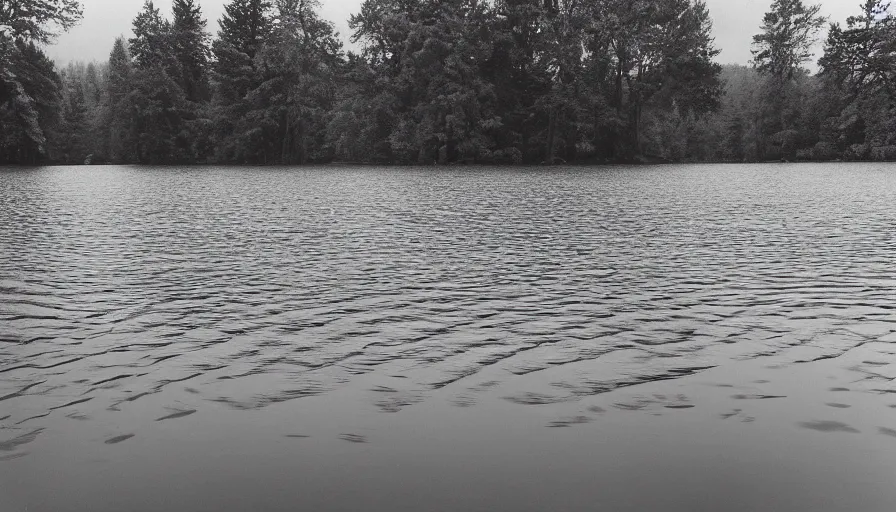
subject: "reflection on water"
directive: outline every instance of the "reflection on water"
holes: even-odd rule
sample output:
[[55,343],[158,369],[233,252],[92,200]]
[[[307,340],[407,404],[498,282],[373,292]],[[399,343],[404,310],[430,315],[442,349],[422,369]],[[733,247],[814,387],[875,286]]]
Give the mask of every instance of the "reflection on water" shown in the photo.
[[799,424],[804,428],[815,430],[822,432],[835,432],[858,433],[860,431],[844,423],[836,421],[813,421],[811,422],[803,422]]
[[896,469],[896,312],[896,167],[867,165],[791,166],[772,165],[589,169],[169,169],[89,167],[1,171],[0,183],[0,495],[13,511],[378,510],[892,510]]

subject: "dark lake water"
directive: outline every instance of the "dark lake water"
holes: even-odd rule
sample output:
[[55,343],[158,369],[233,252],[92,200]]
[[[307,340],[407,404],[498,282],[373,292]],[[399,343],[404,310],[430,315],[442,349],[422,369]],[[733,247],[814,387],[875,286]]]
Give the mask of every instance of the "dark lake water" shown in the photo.
[[335,511],[887,511],[896,504],[896,166],[834,164],[571,169],[189,168],[88,167],[0,170],[0,511],[56,512]]

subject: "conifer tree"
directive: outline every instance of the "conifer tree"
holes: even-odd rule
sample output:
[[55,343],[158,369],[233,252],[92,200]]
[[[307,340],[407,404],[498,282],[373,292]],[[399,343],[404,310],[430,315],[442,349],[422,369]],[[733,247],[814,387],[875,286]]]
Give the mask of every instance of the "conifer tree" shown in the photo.
[[174,68],[171,29],[170,22],[162,16],[159,9],[154,4],[153,0],[145,0],[142,11],[134,18],[132,25],[134,36],[128,40],[130,53],[137,67],[143,69],[158,67],[170,75],[180,73]]
[[131,120],[133,112],[129,97],[134,83],[134,73],[132,61],[125,40],[117,37],[109,58],[106,85],[102,115],[104,122],[100,125],[104,135],[103,154],[104,159],[113,163],[131,163],[136,161],[133,150],[136,144],[133,138],[133,126]]
[[805,5],[802,0],[775,0],[764,17],[761,27],[762,32],[754,36],[752,51],[755,65],[760,72],[774,78],[780,82],[793,79],[803,64],[812,57],[811,49],[815,42],[818,32],[825,23],[825,18],[819,15],[821,5]]
[[213,111],[212,116],[215,133],[217,160],[231,162],[256,162],[260,158],[256,151],[259,146],[260,128],[249,133],[236,127],[252,108],[247,97],[248,92],[257,88],[264,80],[257,68],[257,56],[271,32],[272,26],[271,5],[268,0],[232,0],[225,7],[225,12],[219,22],[220,29],[212,47],[214,62],[212,74],[213,88]]
[[0,163],[36,164],[47,157],[47,135],[58,118],[59,110],[61,82],[52,62],[33,41],[27,42],[22,38],[9,43],[0,74]]
[[209,35],[205,32],[206,20],[202,18],[201,9],[197,0],[174,0],[172,7],[173,15],[173,21],[171,26],[173,51],[180,70],[180,77],[179,84],[190,102],[199,102],[208,98],[207,74],[209,51]]
[[171,23],[161,15],[160,11],[151,0],[146,0],[142,11],[134,18],[133,25],[134,37],[129,40],[129,47],[134,63],[134,78],[131,89],[127,96],[127,104],[129,112],[133,146],[131,152],[138,162],[150,164],[177,163],[187,163],[194,160],[193,145],[185,122],[192,116],[184,91],[180,86],[183,72],[177,59]]
[[800,112],[799,106],[805,93],[807,72],[803,66],[812,56],[811,50],[819,31],[825,22],[825,18],[819,15],[821,5],[805,5],[802,0],[775,0],[764,17],[760,33],[753,37],[754,66],[765,79],[761,108],[758,113],[759,139],[761,159],[795,159],[797,146],[801,145],[801,133],[796,129]]
[[824,92],[830,100],[819,104],[819,111],[827,112],[826,129],[822,141],[851,159],[867,159],[888,160],[896,158],[896,20],[889,9],[890,3],[882,0],[866,0],[861,6],[861,14],[848,18],[845,28],[836,23],[831,26],[825,46],[825,52],[819,63],[822,69],[821,76],[824,81]]
[[0,2],[0,39],[15,41],[19,40],[28,44],[49,44],[58,34],[58,30],[67,31],[76,25],[81,19],[83,15],[83,8],[78,0],[16,0]]
[[47,131],[57,118],[61,83],[52,63],[38,46],[50,43],[60,31],[68,30],[79,22],[83,12],[79,1],[73,0],[17,0],[13,2],[0,2],[0,163],[35,163],[46,156]]
[[67,69],[62,72],[62,87],[60,117],[56,131],[62,135],[55,140],[53,157],[56,161],[66,164],[82,164],[90,153],[90,147],[87,101],[83,76],[78,72],[84,70],[70,64]]
[[257,160],[290,164],[326,159],[325,130],[335,95],[335,79],[342,65],[341,44],[331,23],[321,19],[315,10],[320,5],[312,0],[276,0],[272,29],[256,59],[262,68],[261,81],[247,96],[248,113],[237,125],[237,131],[245,134],[264,126],[263,143],[253,150]]
[[217,39],[213,45],[213,52],[215,57],[214,78],[217,83],[216,93],[220,101],[231,102],[243,98],[249,89],[257,84],[255,73],[255,58],[269,34],[272,26],[271,11],[271,3],[267,0],[232,0],[225,8],[225,12],[219,22],[220,28]]

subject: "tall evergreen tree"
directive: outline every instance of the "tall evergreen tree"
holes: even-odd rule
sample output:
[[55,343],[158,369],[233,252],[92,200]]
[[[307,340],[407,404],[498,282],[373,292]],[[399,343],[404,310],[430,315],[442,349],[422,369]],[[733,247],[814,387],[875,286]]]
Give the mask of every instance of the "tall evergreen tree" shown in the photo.
[[89,128],[87,98],[83,73],[84,69],[70,64],[67,69],[62,72],[62,87],[60,117],[55,131],[61,135],[55,137],[53,147],[53,158],[58,162],[66,164],[82,164],[91,152],[90,146],[92,142],[89,137]]
[[757,69],[762,73],[772,77],[781,82],[793,79],[804,63],[812,57],[812,47],[815,43],[819,31],[825,22],[825,18],[819,15],[821,5],[805,5],[802,0],[775,0],[764,17],[761,27],[761,33],[754,36],[752,52]]
[[102,130],[104,143],[100,152],[102,159],[115,163],[131,163],[136,161],[134,154],[136,143],[134,139],[132,118],[134,113],[130,100],[130,94],[134,86],[134,73],[132,61],[125,40],[117,37],[109,58],[106,85],[106,90],[102,112],[103,123],[100,128]]
[[47,135],[58,118],[61,84],[52,62],[33,42],[27,42],[22,38],[8,43],[0,77],[0,163],[36,164],[46,158],[47,146]]
[[819,31],[826,19],[819,15],[821,5],[805,5],[802,0],[775,0],[764,17],[760,33],[753,37],[753,54],[755,67],[765,79],[761,108],[758,113],[759,141],[761,158],[776,158],[795,159],[797,147],[802,144],[801,133],[797,130],[798,118],[801,113],[800,105],[804,98],[808,73],[802,65],[812,57],[812,49]]
[[497,111],[501,117],[501,129],[495,134],[497,147],[505,148],[502,153],[515,162],[537,162],[545,159],[544,151],[546,147],[545,126],[549,124],[547,103],[540,100],[550,93],[552,87],[551,72],[544,67],[551,60],[539,58],[539,53],[545,49],[543,24],[546,20],[546,10],[553,8],[554,2],[550,0],[500,0],[495,3],[487,24],[484,28],[490,39],[490,54],[481,67],[483,75],[500,93],[496,96]]
[[217,39],[212,46],[214,61],[212,68],[213,94],[213,110],[212,115],[216,144],[215,158],[220,161],[237,162],[254,162],[259,157],[245,137],[246,133],[236,126],[251,108],[246,97],[250,90],[257,88],[263,81],[256,59],[272,29],[271,3],[267,0],[232,0],[225,7],[225,12],[219,22],[220,26]]
[[272,26],[271,5],[270,0],[232,0],[225,7],[225,12],[219,22],[220,26],[218,37],[212,48],[215,59],[214,70],[214,78],[217,83],[216,93],[220,102],[231,103],[244,97],[248,90],[257,84],[257,77],[255,71],[255,58],[269,34]]
[[[367,122],[387,122],[379,135],[384,139],[382,148],[397,161],[421,163],[490,160],[498,148],[490,132],[497,131],[500,121],[494,111],[494,88],[484,79],[481,67],[491,53],[484,32],[489,13],[484,5],[466,0],[454,0],[435,3],[387,2],[368,1],[362,7],[362,14],[352,18],[356,38],[363,39],[370,67],[382,77],[377,86],[369,90],[373,97],[365,100],[379,109],[367,113]],[[407,11],[394,14],[389,7],[401,7]]]
[[205,32],[206,21],[202,16],[200,7],[197,0],[174,0],[172,7],[173,15],[173,22],[171,27],[173,51],[180,70],[179,84],[190,102],[199,102],[207,99],[209,93],[207,84],[208,58],[210,53],[209,42],[210,36]]
[[0,3],[0,39],[6,39],[10,41],[20,40],[26,43],[46,44],[52,41],[58,34],[57,30],[67,31],[76,25],[81,19],[83,15],[83,9],[79,0],[8,0]]
[[717,107],[721,93],[720,66],[712,61],[720,53],[714,46],[711,18],[703,0],[604,0],[590,5],[591,20],[589,48],[601,74],[612,82],[594,88],[609,91],[609,102],[612,107],[612,123],[608,134],[615,140],[611,145],[615,156],[630,156],[644,151],[641,142],[642,120],[645,109],[676,109],[685,115],[705,113]]
[[186,122],[192,115],[183,89],[178,84],[184,74],[176,55],[171,23],[161,15],[160,11],[151,0],[146,0],[143,9],[133,21],[134,37],[129,40],[129,47],[134,63],[134,77],[132,89],[127,96],[134,145],[132,152],[138,162],[152,164],[190,162],[194,160],[193,146]]
[[870,158],[883,160],[896,158],[896,19],[889,11],[889,3],[881,0],[865,0],[861,6],[861,14],[848,18],[845,28],[835,23],[831,26],[825,46],[825,52],[819,63],[822,69],[821,74],[829,100],[819,105],[819,110],[827,112],[826,130],[822,141],[835,146],[849,158],[861,159]]
[[57,117],[61,83],[50,61],[38,46],[51,42],[57,34],[57,30],[67,30],[75,25],[83,17],[80,2],[73,0],[17,0],[13,2],[0,2],[0,121],[0,161],[8,163],[34,163],[45,156],[47,131]]
[[137,67],[143,69],[157,67],[162,69],[170,75],[178,75],[179,71],[173,59],[173,45],[170,22],[162,16],[160,9],[155,6],[153,0],[145,0],[143,8],[132,22],[134,37],[129,39],[129,51]]
[[247,143],[247,147],[254,156],[255,161],[276,162],[284,164],[303,163],[327,158],[324,135],[335,94],[335,78],[341,67],[341,44],[331,24],[321,19],[315,11],[319,4],[311,0],[276,0],[276,12],[271,31],[256,58],[261,69],[259,85],[247,93],[246,102],[249,110],[236,126],[237,133],[245,140],[255,139],[254,143]]

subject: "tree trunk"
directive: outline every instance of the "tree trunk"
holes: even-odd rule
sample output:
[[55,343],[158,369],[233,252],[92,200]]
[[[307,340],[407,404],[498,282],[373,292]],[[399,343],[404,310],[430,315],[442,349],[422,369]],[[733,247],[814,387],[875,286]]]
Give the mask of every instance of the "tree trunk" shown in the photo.
[[637,83],[637,87],[630,101],[632,105],[632,137],[633,149],[636,155],[642,154],[640,131],[641,127],[643,92],[641,85],[644,72],[644,68],[643,63],[639,63],[638,68]]
[[636,154],[641,154],[641,131],[640,133],[641,125],[642,111],[642,107],[639,103],[634,106],[633,133],[633,143]]
[[556,107],[552,106],[549,112],[549,120],[548,133],[546,147],[546,162],[548,165],[552,165],[554,161],[555,134],[556,130],[557,118]]
[[308,153],[308,138],[309,137],[305,136],[306,131],[305,129],[306,125],[304,121],[300,120],[298,124],[296,132],[297,134],[296,136],[299,141],[301,141],[300,148],[301,146],[301,154],[299,159],[299,163],[303,165],[307,164],[309,160]]
[[617,65],[615,80],[614,103],[617,114],[621,116],[622,112],[623,98],[623,67],[621,58]]
[[288,164],[293,163],[290,161],[289,148],[289,112],[284,113],[284,122],[285,126],[283,132],[283,138],[280,142],[280,163],[284,164]]
[[[616,67],[615,78],[615,86],[613,102],[616,112],[617,124],[623,117],[623,99],[624,95],[623,84],[623,63],[621,57]],[[619,157],[618,153],[620,133],[619,134],[618,123],[615,128],[611,129],[609,135],[607,144],[609,151],[609,156],[612,158]]]

